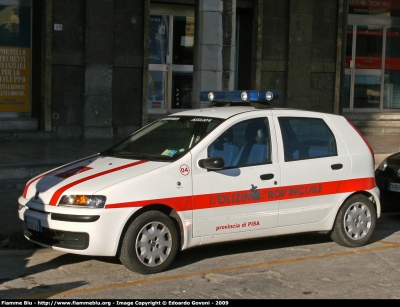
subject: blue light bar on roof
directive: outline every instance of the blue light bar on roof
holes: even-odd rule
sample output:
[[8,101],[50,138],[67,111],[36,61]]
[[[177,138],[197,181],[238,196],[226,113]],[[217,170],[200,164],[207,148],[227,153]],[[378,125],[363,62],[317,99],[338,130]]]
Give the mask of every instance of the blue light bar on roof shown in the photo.
[[229,101],[236,102],[261,102],[265,101],[268,102],[273,100],[277,100],[279,97],[279,92],[266,90],[258,91],[251,90],[249,91],[221,91],[211,92],[213,91],[207,92],[205,91],[200,93],[200,100],[203,101],[211,101],[209,102],[218,101],[225,102]]

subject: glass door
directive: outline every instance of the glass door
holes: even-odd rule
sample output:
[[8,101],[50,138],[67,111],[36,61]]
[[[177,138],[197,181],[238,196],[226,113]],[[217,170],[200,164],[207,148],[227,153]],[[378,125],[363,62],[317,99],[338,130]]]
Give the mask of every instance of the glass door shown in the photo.
[[150,27],[149,31],[150,35],[149,66],[148,95],[148,109],[155,112],[158,111],[164,112],[167,108],[166,96],[168,93],[168,74],[171,65],[170,60],[170,47],[169,32],[170,28],[169,17],[168,15],[150,15]]
[[396,109],[400,109],[400,26],[396,26],[387,27],[386,36],[385,61],[385,77],[384,94],[383,109],[388,110]]
[[347,33],[346,63],[345,76],[345,93],[344,108],[347,109],[361,111],[379,111],[382,107],[384,98],[382,89],[384,86],[384,71],[386,32],[386,27],[381,25],[364,25],[355,24],[348,26]]
[[191,103],[192,84],[193,74],[193,54],[194,32],[194,8],[188,7],[160,5],[152,5],[151,9],[149,34],[150,38],[149,63],[148,98],[148,109],[149,113],[157,113],[164,114],[192,108]]
[[398,112],[400,108],[400,18],[396,17],[380,16],[363,16],[349,15],[349,25],[347,29],[346,61],[345,72],[345,95],[343,105],[344,111],[386,112],[391,111]]

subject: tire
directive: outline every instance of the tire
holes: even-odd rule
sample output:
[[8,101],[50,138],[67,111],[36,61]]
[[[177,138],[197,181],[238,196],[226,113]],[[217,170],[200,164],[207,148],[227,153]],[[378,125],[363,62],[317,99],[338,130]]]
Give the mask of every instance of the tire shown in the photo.
[[178,232],[172,220],[166,215],[158,211],[148,211],[139,216],[131,223],[126,232],[121,245],[120,260],[125,267],[132,271],[144,274],[151,274],[160,272],[166,269],[172,262],[177,254],[179,242]]
[[356,247],[364,245],[367,243],[372,235],[376,225],[376,211],[372,202],[364,195],[356,195],[349,198],[340,209],[338,213],[332,230],[331,237],[338,245],[349,247]]

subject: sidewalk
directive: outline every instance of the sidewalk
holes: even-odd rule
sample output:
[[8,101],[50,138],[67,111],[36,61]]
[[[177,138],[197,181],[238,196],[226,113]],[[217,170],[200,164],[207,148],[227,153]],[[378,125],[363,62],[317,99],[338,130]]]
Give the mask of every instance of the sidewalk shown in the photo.
[[85,157],[104,150],[117,143],[120,140],[68,140],[46,141],[4,141],[0,147],[0,180],[29,179],[37,175],[54,167],[62,165]]
[[0,148],[0,166],[8,165],[50,164],[70,162],[75,159],[79,159],[95,152],[103,151],[119,141],[117,140],[60,140],[56,141],[14,141],[4,142]]

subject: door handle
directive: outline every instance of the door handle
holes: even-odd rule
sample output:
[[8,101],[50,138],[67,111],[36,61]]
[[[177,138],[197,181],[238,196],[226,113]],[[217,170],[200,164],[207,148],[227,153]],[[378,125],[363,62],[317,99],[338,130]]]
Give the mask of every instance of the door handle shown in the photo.
[[260,179],[263,180],[270,180],[274,178],[274,174],[269,173],[271,174],[266,174],[260,175]]
[[335,164],[331,165],[332,170],[338,170],[343,168],[343,165],[339,163],[340,164]]

